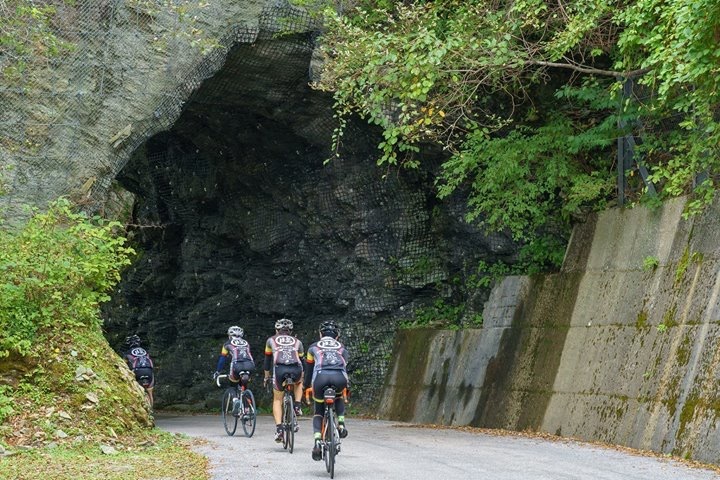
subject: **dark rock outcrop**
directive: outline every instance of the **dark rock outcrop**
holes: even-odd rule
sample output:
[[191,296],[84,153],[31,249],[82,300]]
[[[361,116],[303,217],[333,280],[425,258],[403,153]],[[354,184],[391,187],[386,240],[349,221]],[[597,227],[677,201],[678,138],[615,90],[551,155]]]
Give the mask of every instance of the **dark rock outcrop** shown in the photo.
[[480,312],[485,293],[469,293],[462,286],[481,258],[488,261],[513,255],[514,245],[503,236],[488,237],[464,223],[462,202],[438,203],[433,191],[433,168],[442,153],[425,150],[424,170],[410,172],[379,168],[375,163],[378,134],[360,123],[349,125],[339,158],[328,151],[335,123],[331,97],[307,86],[313,47],[311,36],[299,35],[235,46],[228,56],[224,67],[188,100],[178,121],[137,150],[117,180],[136,196],[131,235],[141,252],[105,313],[107,332],[115,343],[132,331],[145,337],[158,364],[158,404],[204,407],[217,399],[209,381],[227,327],[237,323],[245,328],[260,372],[265,338],[273,333],[273,322],[282,316],[294,319],[299,337],[309,345],[321,320],[334,319],[343,324],[343,336],[353,351],[352,380],[365,401],[372,400],[380,389],[397,325],[419,307],[437,302],[466,306],[466,316]]

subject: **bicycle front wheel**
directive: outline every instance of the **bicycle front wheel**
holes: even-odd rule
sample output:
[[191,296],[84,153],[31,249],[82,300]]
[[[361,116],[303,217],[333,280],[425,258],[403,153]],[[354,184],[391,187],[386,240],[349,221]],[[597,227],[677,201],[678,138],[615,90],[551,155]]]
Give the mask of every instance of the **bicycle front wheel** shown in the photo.
[[294,447],[294,440],[295,432],[297,428],[297,417],[295,411],[294,405],[294,401],[291,397],[290,402],[290,417],[289,430],[290,432],[288,436],[289,450],[290,453],[293,453]]
[[286,394],[283,403],[283,424],[284,430],[283,447],[289,450],[289,453],[293,453],[294,441],[294,427],[293,423],[294,409],[293,400],[290,395]]
[[236,430],[238,418],[233,415],[233,401],[236,395],[236,392],[234,388],[228,388],[224,393],[222,400],[221,410],[225,430],[228,436],[233,436]]
[[242,424],[245,435],[249,438],[253,436],[255,430],[257,417],[256,414],[255,402],[253,393],[249,390],[245,390],[242,396],[244,410],[244,414],[242,418]]
[[295,442],[295,430],[293,427],[293,414],[295,413],[293,410],[293,399],[289,394],[285,394],[285,398],[283,401],[283,427],[285,431],[285,436],[283,439],[283,447],[292,453]]

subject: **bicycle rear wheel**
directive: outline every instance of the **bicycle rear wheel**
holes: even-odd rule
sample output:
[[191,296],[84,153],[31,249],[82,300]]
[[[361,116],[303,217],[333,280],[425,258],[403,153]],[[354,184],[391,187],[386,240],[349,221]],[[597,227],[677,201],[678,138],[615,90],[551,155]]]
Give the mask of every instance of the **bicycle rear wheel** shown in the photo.
[[242,397],[244,412],[242,420],[242,426],[245,434],[248,438],[253,436],[255,430],[257,417],[256,415],[255,402],[253,393],[249,390],[245,390]]
[[238,418],[232,414],[233,406],[233,400],[236,396],[236,390],[233,388],[228,388],[224,393],[221,406],[224,426],[227,435],[232,436],[236,432]]
[[293,403],[293,398],[288,394],[286,394],[283,401],[283,428],[284,430],[283,447],[289,450],[289,453],[293,453],[294,441],[293,414],[294,416]]
[[330,477],[334,478],[335,457],[337,450],[337,431],[334,414],[330,411],[328,406],[328,408],[323,419],[324,432],[323,441],[323,455],[327,472],[330,473]]
[[337,421],[335,415],[333,411],[331,411],[330,416],[330,426],[329,430],[330,434],[329,449],[329,468],[330,478],[333,479],[334,477],[334,471],[337,451],[338,445],[338,438]]

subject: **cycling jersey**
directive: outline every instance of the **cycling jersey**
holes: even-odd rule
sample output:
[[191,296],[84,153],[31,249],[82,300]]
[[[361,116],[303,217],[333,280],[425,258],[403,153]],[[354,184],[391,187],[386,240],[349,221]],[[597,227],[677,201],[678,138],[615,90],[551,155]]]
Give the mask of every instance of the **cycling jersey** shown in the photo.
[[230,358],[230,380],[236,382],[240,380],[239,373],[243,371],[251,372],[255,367],[249,344],[244,338],[232,338],[225,342],[221,350],[217,365],[216,372],[222,371],[228,358]]
[[296,382],[300,381],[303,371],[302,359],[304,356],[304,347],[301,341],[292,335],[278,333],[266,340],[265,353],[264,370],[273,372],[274,381],[273,385],[276,390],[282,390],[282,385],[283,377],[287,376]]
[[138,382],[145,388],[152,388],[154,385],[154,364],[148,352],[141,347],[137,346],[131,348],[123,357],[127,365],[133,372]]
[[301,364],[301,360],[304,355],[304,348],[302,342],[294,336],[283,334],[277,334],[267,339],[265,350],[265,370],[270,370],[269,366],[280,365],[297,365]]
[[328,336],[326,336],[311,345],[308,349],[306,358],[305,387],[307,388],[310,384],[314,382],[319,372],[341,372],[346,379],[347,377],[346,369],[348,360],[348,353],[344,345],[336,339]]

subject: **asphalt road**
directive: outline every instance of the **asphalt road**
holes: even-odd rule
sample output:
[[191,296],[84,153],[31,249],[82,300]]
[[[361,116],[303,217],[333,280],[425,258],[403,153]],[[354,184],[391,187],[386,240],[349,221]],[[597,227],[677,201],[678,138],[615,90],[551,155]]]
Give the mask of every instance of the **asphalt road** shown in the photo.
[[[342,450],[337,458],[335,478],[343,480],[360,479],[411,479],[541,480],[720,480],[720,475],[712,471],[695,468],[667,459],[637,455],[627,452],[569,441],[559,441],[442,429],[421,428],[405,423],[348,418],[349,436],[343,440]],[[212,480],[261,479],[289,479],[296,480],[329,478],[323,463],[311,460],[312,436],[311,418],[300,418],[300,431],[296,434],[294,454],[290,454],[273,441],[274,427],[271,416],[260,416],[255,434],[252,438],[244,437],[240,424],[234,437],[226,436],[220,416],[175,416],[160,413],[155,419],[159,428],[208,440],[195,447],[197,451],[208,456],[212,467]]]

